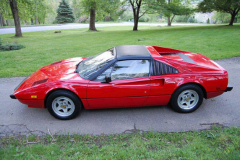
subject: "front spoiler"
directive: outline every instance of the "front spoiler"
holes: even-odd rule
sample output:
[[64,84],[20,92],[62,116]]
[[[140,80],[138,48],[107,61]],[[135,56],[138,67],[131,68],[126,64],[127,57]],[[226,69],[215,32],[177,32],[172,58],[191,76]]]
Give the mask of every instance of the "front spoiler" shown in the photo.
[[232,86],[228,85],[225,91],[226,92],[230,91],[234,88]]

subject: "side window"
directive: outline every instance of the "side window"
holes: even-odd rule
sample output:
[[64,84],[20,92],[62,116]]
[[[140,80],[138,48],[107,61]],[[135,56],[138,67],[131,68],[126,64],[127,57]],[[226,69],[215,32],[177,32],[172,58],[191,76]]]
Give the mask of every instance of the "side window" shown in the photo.
[[149,65],[150,65],[148,60],[123,60],[125,61],[120,61],[116,62],[113,68],[111,75],[111,79],[114,80],[131,79],[133,78],[146,77],[149,75]]
[[106,75],[110,73],[111,72],[113,67],[111,67],[106,70],[100,75],[94,80],[96,81],[104,81]]

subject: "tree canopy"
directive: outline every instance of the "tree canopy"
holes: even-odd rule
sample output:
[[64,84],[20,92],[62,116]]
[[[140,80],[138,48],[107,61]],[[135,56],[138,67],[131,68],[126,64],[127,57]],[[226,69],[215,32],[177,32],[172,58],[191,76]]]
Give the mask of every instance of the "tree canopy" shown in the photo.
[[96,31],[95,23],[96,17],[100,20],[104,18],[103,16],[105,15],[109,15],[113,17],[116,16],[117,11],[120,6],[120,0],[82,0],[81,3],[84,9],[85,13],[90,14],[90,17],[89,30],[94,31]]
[[190,6],[190,1],[188,0],[156,0],[154,7],[154,9],[158,10],[159,13],[164,13],[162,14],[168,18],[168,26],[171,26],[171,24],[173,20],[176,15],[188,15],[193,13],[194,11]]
[[211,12],[215,10],[216,11],[223,12],[231,14],[231,19],[229,23],[229,25],[233,25],[234,20],[240,9],[240,0],[204,0],[198,4],[198,9],[203,12]]

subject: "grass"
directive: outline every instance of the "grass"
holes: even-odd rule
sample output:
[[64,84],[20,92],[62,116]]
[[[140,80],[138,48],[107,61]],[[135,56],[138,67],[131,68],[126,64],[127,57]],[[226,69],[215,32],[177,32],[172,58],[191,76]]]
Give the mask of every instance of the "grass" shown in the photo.
[[214,127],[210,130],[200,131],[199,132],[193,131],[187,132],[171,133],[145,132],[141,133],[137,132],[129,134],[107,135],[100,135],[96,136],[90,135],[77,135],[53,136],[55,141],[48,135],[44,137],[40,137],[33,135],[26,137],[14,138],[16,137],[0,137],[0,159],[212,159],[227,159],[235,160],[240,159],[240,129],[236,127],[228,128]]
[[[239,43],[240,39],[240,25],[231,26],[215,25],[209,26],[177,27],[158,27],[140,26],[137,32],[131,31],[132,26],[126,27],[110,27],[98,28],[100,32],[90,32],[85,29],[80,29],[62,30],[62,33],[58,34],[54,34],[53,31],[44,31],[23,33],[24,38],[15,38],[13,34],[1,35],[4,41],[11,43],[15,41],[25,46],[27,48],[15,51],[8,51],[0,52],[0,77],[26,76],[45,65],[64,59],[74,57],[78,57],[91,56],[104,51],[114,46],[130,44],[149,45],[154,45],[201,53],[213,59],[219,59],[228,58],[236,56],[240,56],[240,47]],[[143,41],[138,41],[138,39],[143,39]]]

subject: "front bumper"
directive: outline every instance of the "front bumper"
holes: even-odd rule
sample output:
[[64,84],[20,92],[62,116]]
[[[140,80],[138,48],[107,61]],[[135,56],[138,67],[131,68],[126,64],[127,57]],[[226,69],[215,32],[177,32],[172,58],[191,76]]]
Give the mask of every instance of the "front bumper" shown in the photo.
[[226,92],[230,91],[234,88],[232,86],[228,85],[225,91]]
[[12,94],[9,96],[13,99],[17,99],[14,94]]

